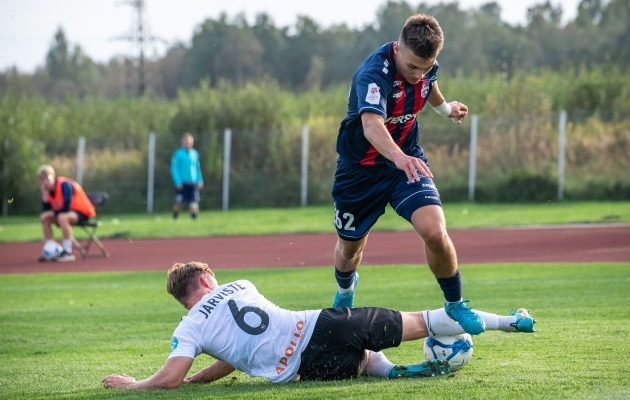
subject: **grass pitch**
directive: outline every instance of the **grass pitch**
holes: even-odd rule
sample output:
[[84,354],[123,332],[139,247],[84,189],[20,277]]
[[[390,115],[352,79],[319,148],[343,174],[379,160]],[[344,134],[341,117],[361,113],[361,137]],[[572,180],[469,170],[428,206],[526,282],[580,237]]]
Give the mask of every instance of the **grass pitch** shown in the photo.
[[[101,219],[102,225],[98,231],[99,238],[157,238],[277,234],[334,232],[333,221],[334,207],[326,206],[297,208],[232,210],[225,212],[217,210],[202,210],[197,220],[192,221],[186,212],[182,212],[178,221],[173,223],[170,213],[113,215],[104,213]],[[443,208],[448,229],[483,228],[503,226],[608,223],[630,222],[630,202],[551,202],[540,204],[500,204],[446,203]],[[42,230],[36,214],[28,217],[10,217],[0,219],[0,242],[42,241]],[[373,229],[383,231],[408,231],[414,228],[388,207]],[[60,240],[61,232],[54,228],[55,237]]]
[[[361,378],[343,382],[273,384],[238,373],[211,384],[185,385],[175,390],[142,392],[102,389],[100,379],[110,373],[127,373],[139,379],[147,377],[163,365],[170,349],[170,337],[185,310],[165,292],[165,272],[17,275],[3,275],[0,283],[0,397],[10,399],[62,398],[67,399],[134,398],[194,399],[199,398],[287,399],[364,398],[380,399],[407,398],[474,399],[537,398],[560,399],[618,399],[630,397],[630,311],[628,304],[630,289],[630,264],[520,264],[461,266],[466,295],[477,309],[504,314],[512,308],[527,307],[538,321],[536,334],[510,334],[489,331],[474,339],[474,355],[468,366],[449,377],[391,381],[373,378]],[[442,295],[431,273],[424,267],[398,266],[364,267],[356,299],[356,306],[375,305],[410,311],[440,307]],[[294,310],[325,307],[331,304],[336,287],[331,268],[301,268],[295,269],[216,271],[220,283],[238,279],[250,279],[266,297],[282,307]],[[391,361],[399,363],[415,363],[422,359],[422,340],[385,351]],[[195,372],[211,362],[208,356],[199,356],[190,372]]]

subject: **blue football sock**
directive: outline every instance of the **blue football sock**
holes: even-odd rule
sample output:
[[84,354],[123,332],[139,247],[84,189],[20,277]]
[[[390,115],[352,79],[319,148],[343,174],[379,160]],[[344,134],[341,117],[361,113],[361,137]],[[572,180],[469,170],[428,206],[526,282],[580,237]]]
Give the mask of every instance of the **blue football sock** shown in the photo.
[[437,278],[438,283],[443,291],[446,302],[457,302],[462,300],[462,285],[461,278],[459,270],[457,270],[456,274],[449,278]]

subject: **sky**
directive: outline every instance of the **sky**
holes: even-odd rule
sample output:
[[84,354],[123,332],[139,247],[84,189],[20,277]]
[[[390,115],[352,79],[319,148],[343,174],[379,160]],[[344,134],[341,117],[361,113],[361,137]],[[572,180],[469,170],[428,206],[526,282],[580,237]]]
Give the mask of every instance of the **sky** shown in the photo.
[[[134,12],[129,0],[0,0],[0,72],[15,66],[22,72],[32,73],[37,66],[43,66],[55,33],[61,25],[71,45],[80,45],[85,53],[95,61],[103,63],[116,56],[136,54],[130,43],[114,38],[131,33],[134,20]],[[299,15],[310,17],[323,27],[343,23],[355,28],[360,28],[375,21],[377,10],[388,0],[320,0],[314,1],[282,0],[144,0],[149,30],[152,35],[163,39],[168,43],[182,42],[189,44],[195,29],[207,18],[217,18],[223,11],[231,18],[242,12],[252,24],[256,15],[264,11],[271,16],[275,25],[279,27],[294,26]],[[526,23],[527,8],[544,0],[496,0],[502,8],[502,20],[514,25]],[[574,18],[580,0],[551,0],[553,5],[561,4],[563,9],[563,23]],[[459,0],[460,8],[464,9],[475,8],[492,0]],[[166,44],[156,43],[150,49],[148,57],[164,55]],[[424,1],[418,0],[405,0],[408,4],[415,6]],[[438,4],[440,0],[423,0],[429,4]]]

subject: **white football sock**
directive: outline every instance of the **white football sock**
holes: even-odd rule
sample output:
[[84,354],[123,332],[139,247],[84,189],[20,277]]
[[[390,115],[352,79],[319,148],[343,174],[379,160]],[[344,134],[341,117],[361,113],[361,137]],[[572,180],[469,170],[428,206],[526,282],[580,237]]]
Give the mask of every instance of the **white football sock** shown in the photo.
[[385,355],[381,352],[368,351],[369,358],[366,367],[365,371],[368,376],[379,377],[389,377],[389,372],[395,365],[389,361]]
[[342,288],[338,286],[338,290],[340,294],[342,294],[353,291],[355,286],[354,279],[353,281],[349,288]]
[[[429,311],[422,311],[430,336],[449,335],[455,335],[465,333],[459,324],[448,316],[443,308]],[[512,316],[501,316],[494,314],[481,311],[472,310],[483,319],[486,324],[486,330],[500,330],[508,332],[514,331],[510,324],[516,322],[516,317]]]
[[63,239],[62,244],[63,249],[68,253],[71,254],[72,252],[72,241],[69,239]]

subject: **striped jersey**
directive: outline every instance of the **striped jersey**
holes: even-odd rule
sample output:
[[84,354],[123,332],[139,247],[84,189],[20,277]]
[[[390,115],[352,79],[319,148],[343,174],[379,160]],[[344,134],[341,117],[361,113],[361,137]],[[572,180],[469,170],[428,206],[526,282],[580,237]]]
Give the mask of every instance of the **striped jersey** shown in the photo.
[[439,65],[436,61],[432,69],[415,85],[410,84],[397,72],[394,56],[394,42],[389,42],[370,55],[359,67],[353,77],[349,95],[347,115],[341,123],[337,143],[337,151],[342,161],[349,166],[362,167],[392,167],[393,163],[380,154],[364,136],[361,113],[370,112],[381,115],[392,138],[405,154],[412,156],[423,155],[422,148],[418,145],[419,131],[416,115],[424,106],[436,80]]

